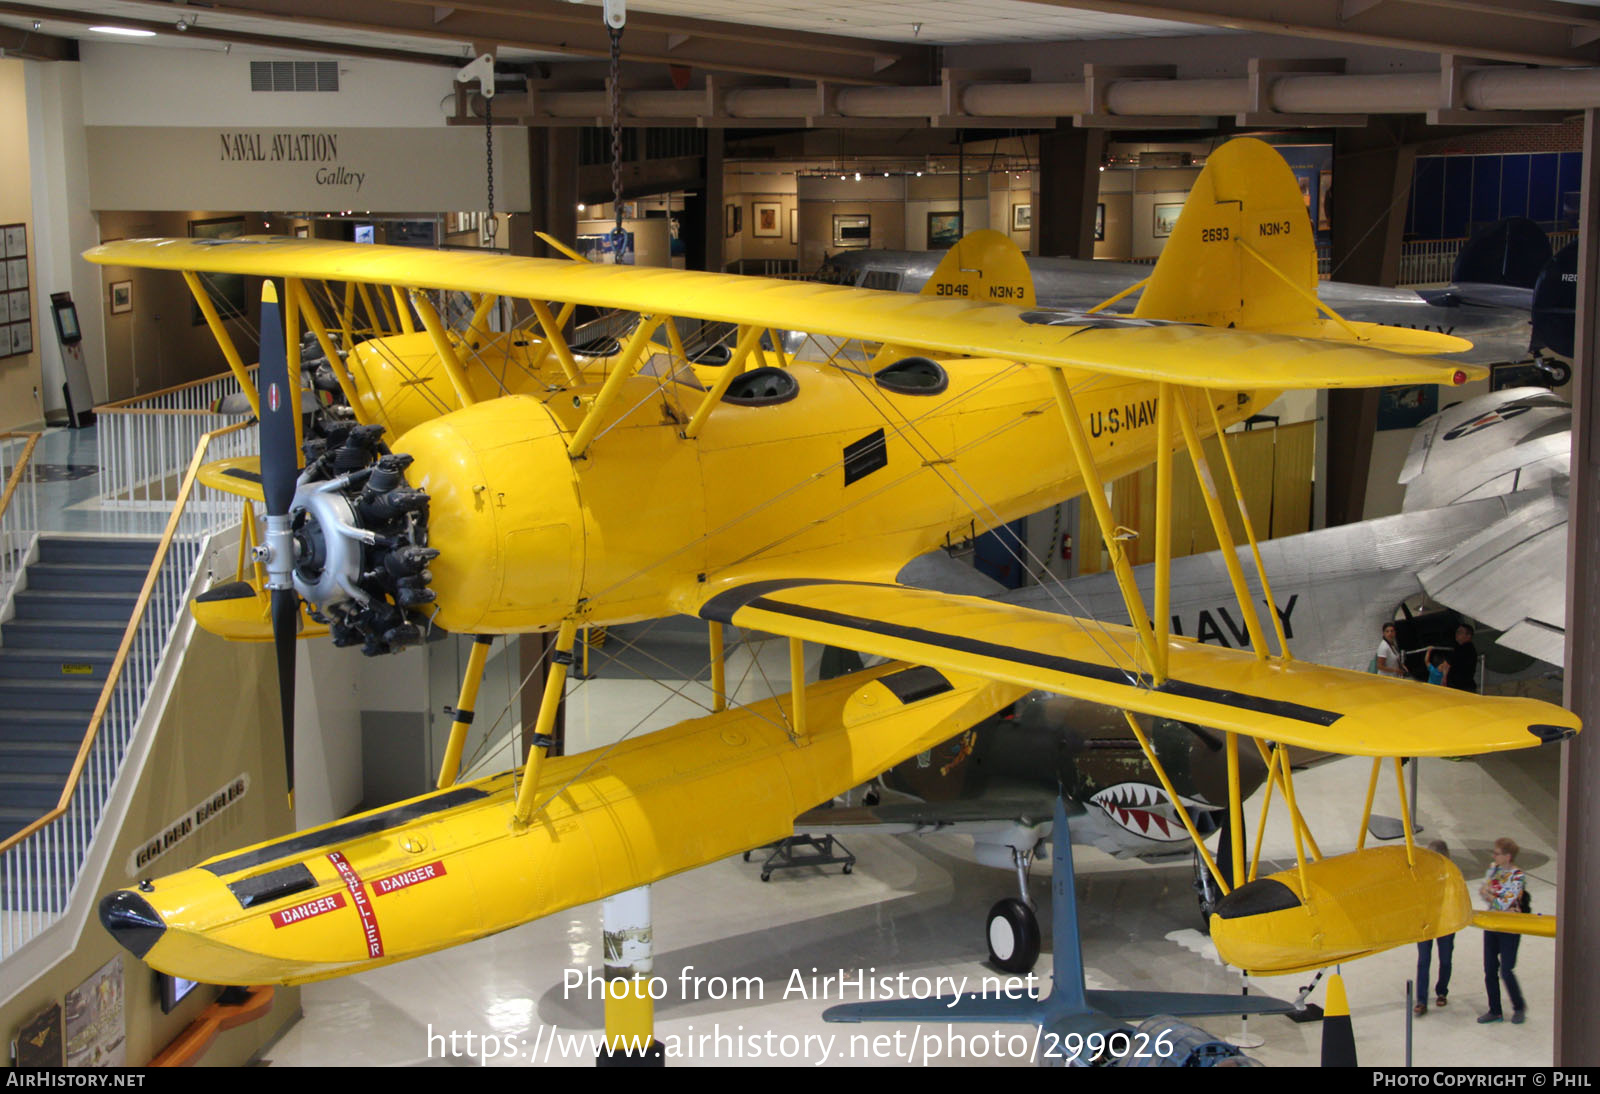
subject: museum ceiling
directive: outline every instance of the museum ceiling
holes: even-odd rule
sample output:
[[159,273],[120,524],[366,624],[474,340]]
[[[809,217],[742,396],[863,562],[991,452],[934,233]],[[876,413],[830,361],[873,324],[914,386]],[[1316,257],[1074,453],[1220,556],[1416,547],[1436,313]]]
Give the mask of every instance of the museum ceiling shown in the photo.
[[[1600,12],[1594,4],[1545,0],[1298,0],[1292,6],[1270,0],[835,0],[785,5],[751,5],[742,0],[647,0],[631,3],[623,53],[635,81],[670,69],[858,85],[935,83],[942,67],[962,62],[963,50],[986,46],[1056,47],[1092,59],[1083,44],[1135,38],[1152,62],[1182,63],[1217,53],[1218,36],[1255,36],[1316,42],[1324,58],[1350,51],[1400,51],[1396,55],[1441,54],[1519,64],[1588,66],[1600,63]],[[496,48],[502,66],[529,66],[540,75],[607,56],[608,43],[598,4],[557,0],[478,0],[446,5],[423,0],[234,0],[219,4],[148,0],[0,0],[0,46],[8,55],[56,60],[73,55],[75,41],[104,38],[90,27],[108,25],[156,32],[144,42],[168,47],[298,52],[455,64],[483,49]]]

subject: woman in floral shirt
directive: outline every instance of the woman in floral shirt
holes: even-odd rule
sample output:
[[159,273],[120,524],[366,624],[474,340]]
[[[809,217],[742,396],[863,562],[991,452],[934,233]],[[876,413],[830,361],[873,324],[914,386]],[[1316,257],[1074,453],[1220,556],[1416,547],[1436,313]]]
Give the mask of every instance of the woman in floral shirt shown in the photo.
[[[1499,981],[1503,980],[1513,1008],[1512,1022],[1519,1025],[1525,1021],[1525,1002],[1514,973],[1520,935],[1508,933],[1484,931],[1484,960],[1485,982],[1489,1003],[1489,1010],[1477,1019],[1480,1024],[1503,1022]],[[1495,841],[1491,867],[1479,891],[1489,911],[1520,912],[1525,884],[1524,873],[1513,864],[1519,848],[1513,840],[1503,837]]]

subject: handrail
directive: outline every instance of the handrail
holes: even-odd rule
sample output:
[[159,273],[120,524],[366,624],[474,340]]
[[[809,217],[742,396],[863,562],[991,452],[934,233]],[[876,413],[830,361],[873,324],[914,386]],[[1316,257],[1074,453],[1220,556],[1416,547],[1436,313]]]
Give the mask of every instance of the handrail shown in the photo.
[[138,630],[149,603],[210,444],[216,438],[254,425],[253,421],[243,421],[203,435],[191,461],[144,583],[136,600],[126,629],[108,671],[106,680],[56,807],[34,822],[0,842],[0,856],[26,838],[64,815],[77,791],[89,753],[98,735]]
[[[132,405],[211,383],[223,378],[232,376],[231,372],[225,372],[126,398],[93,407],[96,414],[127,409]],[[257,363],[245,366],[247,372],[258,368]]]
[[96,416],[102,416],[119,414],[134,415],[163,415],[206,416],[215,417],[218,412],[194,408],[127,407],[117,406],[96,408]]
[[27,438],[27,442],[16,462],[0,496],[0,518],[5,513],[28,465],[32,454],[42,434],[38,433],[8,433],[0,433],[0,442],[9,439]]

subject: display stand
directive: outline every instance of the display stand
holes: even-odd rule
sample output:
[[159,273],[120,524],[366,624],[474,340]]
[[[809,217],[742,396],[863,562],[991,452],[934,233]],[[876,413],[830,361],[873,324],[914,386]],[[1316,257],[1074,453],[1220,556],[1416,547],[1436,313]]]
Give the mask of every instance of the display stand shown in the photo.
[[[843,864],[842,874],[851,874],[856,858],[831,835],[817,838],[807,834],[797,834],[758,849],[771,851],[762,866],[761,881],[768,882],[774,870]],[[750,861],[753,851],[746,851],[743,857],[746,862]]]

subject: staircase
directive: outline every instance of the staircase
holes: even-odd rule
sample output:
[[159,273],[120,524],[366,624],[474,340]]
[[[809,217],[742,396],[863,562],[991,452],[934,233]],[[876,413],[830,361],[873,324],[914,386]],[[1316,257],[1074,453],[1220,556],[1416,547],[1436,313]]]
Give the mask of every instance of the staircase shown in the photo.
[[38,559],[26,568],[26,588],[15,596],[15,616],[0,626],[0,841],[36,821],[58,803],[141,587],[155,556],[156,540],[48,536],[40,538]]

